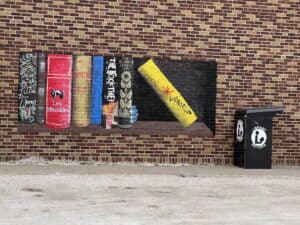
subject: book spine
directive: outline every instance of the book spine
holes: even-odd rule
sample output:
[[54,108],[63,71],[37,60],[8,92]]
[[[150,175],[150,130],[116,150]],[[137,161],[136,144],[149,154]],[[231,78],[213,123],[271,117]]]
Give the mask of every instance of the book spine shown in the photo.
[[19,62],[20,63],[19,68],[19,114],[19,121],[22,123],[34,123],[36,119],[37,85],[37,53],[22,52],[24,53],[20,53]]
[[75,56],[74,62],[73,89],[72,94],[73,92],[73,99],[72,118],[73,124],[78,127],[84,127],[89,125],[90,100],[90,94],[91,72],[91,56],[77,55],[79,56]]
[[118,118],[119,124],[117,125],[121,128],[129,128],[132,126],[131,119],[131,115],[130,111],[132,107],[133,87],[134,65],[134,60],[128,57],[124,57],[119,60],[118,61],[118,65],[121,82],[120,83],[120,97],[118,114]]
[[194,123],[197,119],[197,116],[178,90],[176,89],[159,68],[151,58],[145,63],[138,68],[139,73],[144,77],[147,82],[153,89],[173,114],[178,121],[185,127],[187,127]]
[[104,118],[103,123],[106,129],[110,129],[114,126],[117,126],[118,122],[117,118],[118,114],[118,110],[119,88],[119,79],[117,71],[117,67],[116,58],[114,57],[109,57],[105,58],[105,67],[104,88],[104,93],[103,116]]
[[37,93],[38,97],[37,101],[37,105],[36,122],[40,124],[44,124],[45,122],[45,99],[46,79],[46,53],[40,52],[39,52],[37,56],[38,66],[38,70],[37,83],[38,91]]
[[48,54],[47,59],[47,66],[46,105],[46,126],[51,129],[61,129],[70,127],[71,109],[71,93],[72,65],[73,59],[72,55],[54,54]]
[[94,125],[101,125],[102,119],[102,113],[103,83],[103,77],[104,61],[104,57],[102,56],[93,56],[92,63],[92,79],[91,86],[92,84],[91,91],[91,108],[90,119],[90,123]]

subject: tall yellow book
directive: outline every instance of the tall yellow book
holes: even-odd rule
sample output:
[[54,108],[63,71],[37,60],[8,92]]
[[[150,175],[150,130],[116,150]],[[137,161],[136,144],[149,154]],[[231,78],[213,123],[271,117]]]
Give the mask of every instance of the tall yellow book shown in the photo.
[[72,91],[73,97],[72,120],[74,125],[78,127],[84,127],[89,125],[90,99],[91,72],[91,56],[77,55],[76,57],[75,55],[74,66],[73,88]]
[[167,78],[162,72],[152,59],[150,59],[145,63],[138,68],[139,73],[144,77],[147,82],[159,96],[161,99],[173,114],[178,121],[185,127],[187,127],[194,123],[197,119],[196,115],[192,109],[180,93]]

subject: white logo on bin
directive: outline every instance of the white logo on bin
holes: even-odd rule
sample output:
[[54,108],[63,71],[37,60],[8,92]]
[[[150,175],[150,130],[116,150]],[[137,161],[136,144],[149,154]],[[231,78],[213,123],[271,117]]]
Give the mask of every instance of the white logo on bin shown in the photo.
[[236,131],[236,139],[238,142],[242,142],[243,141],[244,131],[244,127],[243,120],[239,119],[237,122]]
[[265,128],[260,126],[255,126],[253,130],[251,136],[252,147],[257,149],[261,149],[265,147],[266,145],[267,137],[266,130]]

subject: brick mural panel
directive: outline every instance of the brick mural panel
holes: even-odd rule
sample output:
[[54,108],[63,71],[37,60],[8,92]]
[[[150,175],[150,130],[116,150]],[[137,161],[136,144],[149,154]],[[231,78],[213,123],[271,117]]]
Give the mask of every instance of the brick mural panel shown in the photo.
[[[285,112],[274,119],[273,134],[273,162],[277,164],[300,165],[300,114],[300,78],[299,73],[300,63],[299,4],[297,0],[279,1],[203,1],[100,1],[47,1],[39,2],[28,0],[11,1],[5,0],[0,3],[1,10],[0,15],[0,79],[0,140],[0,160],[16,160],[32,156],[37,156],[50,159],[90,160],[116,162],[124,161],[129,162],[216,164],[229,164],[233,161],[234,123],[234,113],[237,108],[245,107],[284,106]],[[215,136],[210,136],[165,133],[161,134],[146,134],[103,131],[84,131],[70,130],[62,132],[43,130],[34,127],[21,129],[18,121],[19,93],[19,52],[31,52],[36,50],[58,54],[121,56],[129,56],[141,58],[153,57],[180,60],[217,61]],[[202,104],[209,105],[214,99],[213,95]],[[153,124],[146,129],[156,129]]]

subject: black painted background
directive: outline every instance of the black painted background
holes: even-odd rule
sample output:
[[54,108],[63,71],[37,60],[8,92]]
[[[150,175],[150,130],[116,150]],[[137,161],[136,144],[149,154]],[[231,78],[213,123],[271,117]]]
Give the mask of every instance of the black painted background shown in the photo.
[[[190,105],[198,117],[198,122],[204,122],[214,133],[215,121],[216,84],[217,62],[209,61],[180,61],[172,60],[156,59],[155,62],[161,70],[186,100]],[[177,121],[173,115],[143,78],[142,75],[137,72],[134,81],[134,86],[133,103],[137,106],[139,113],[138,121]],[[136,69],[146,61],[145,59],[135,59]]]

